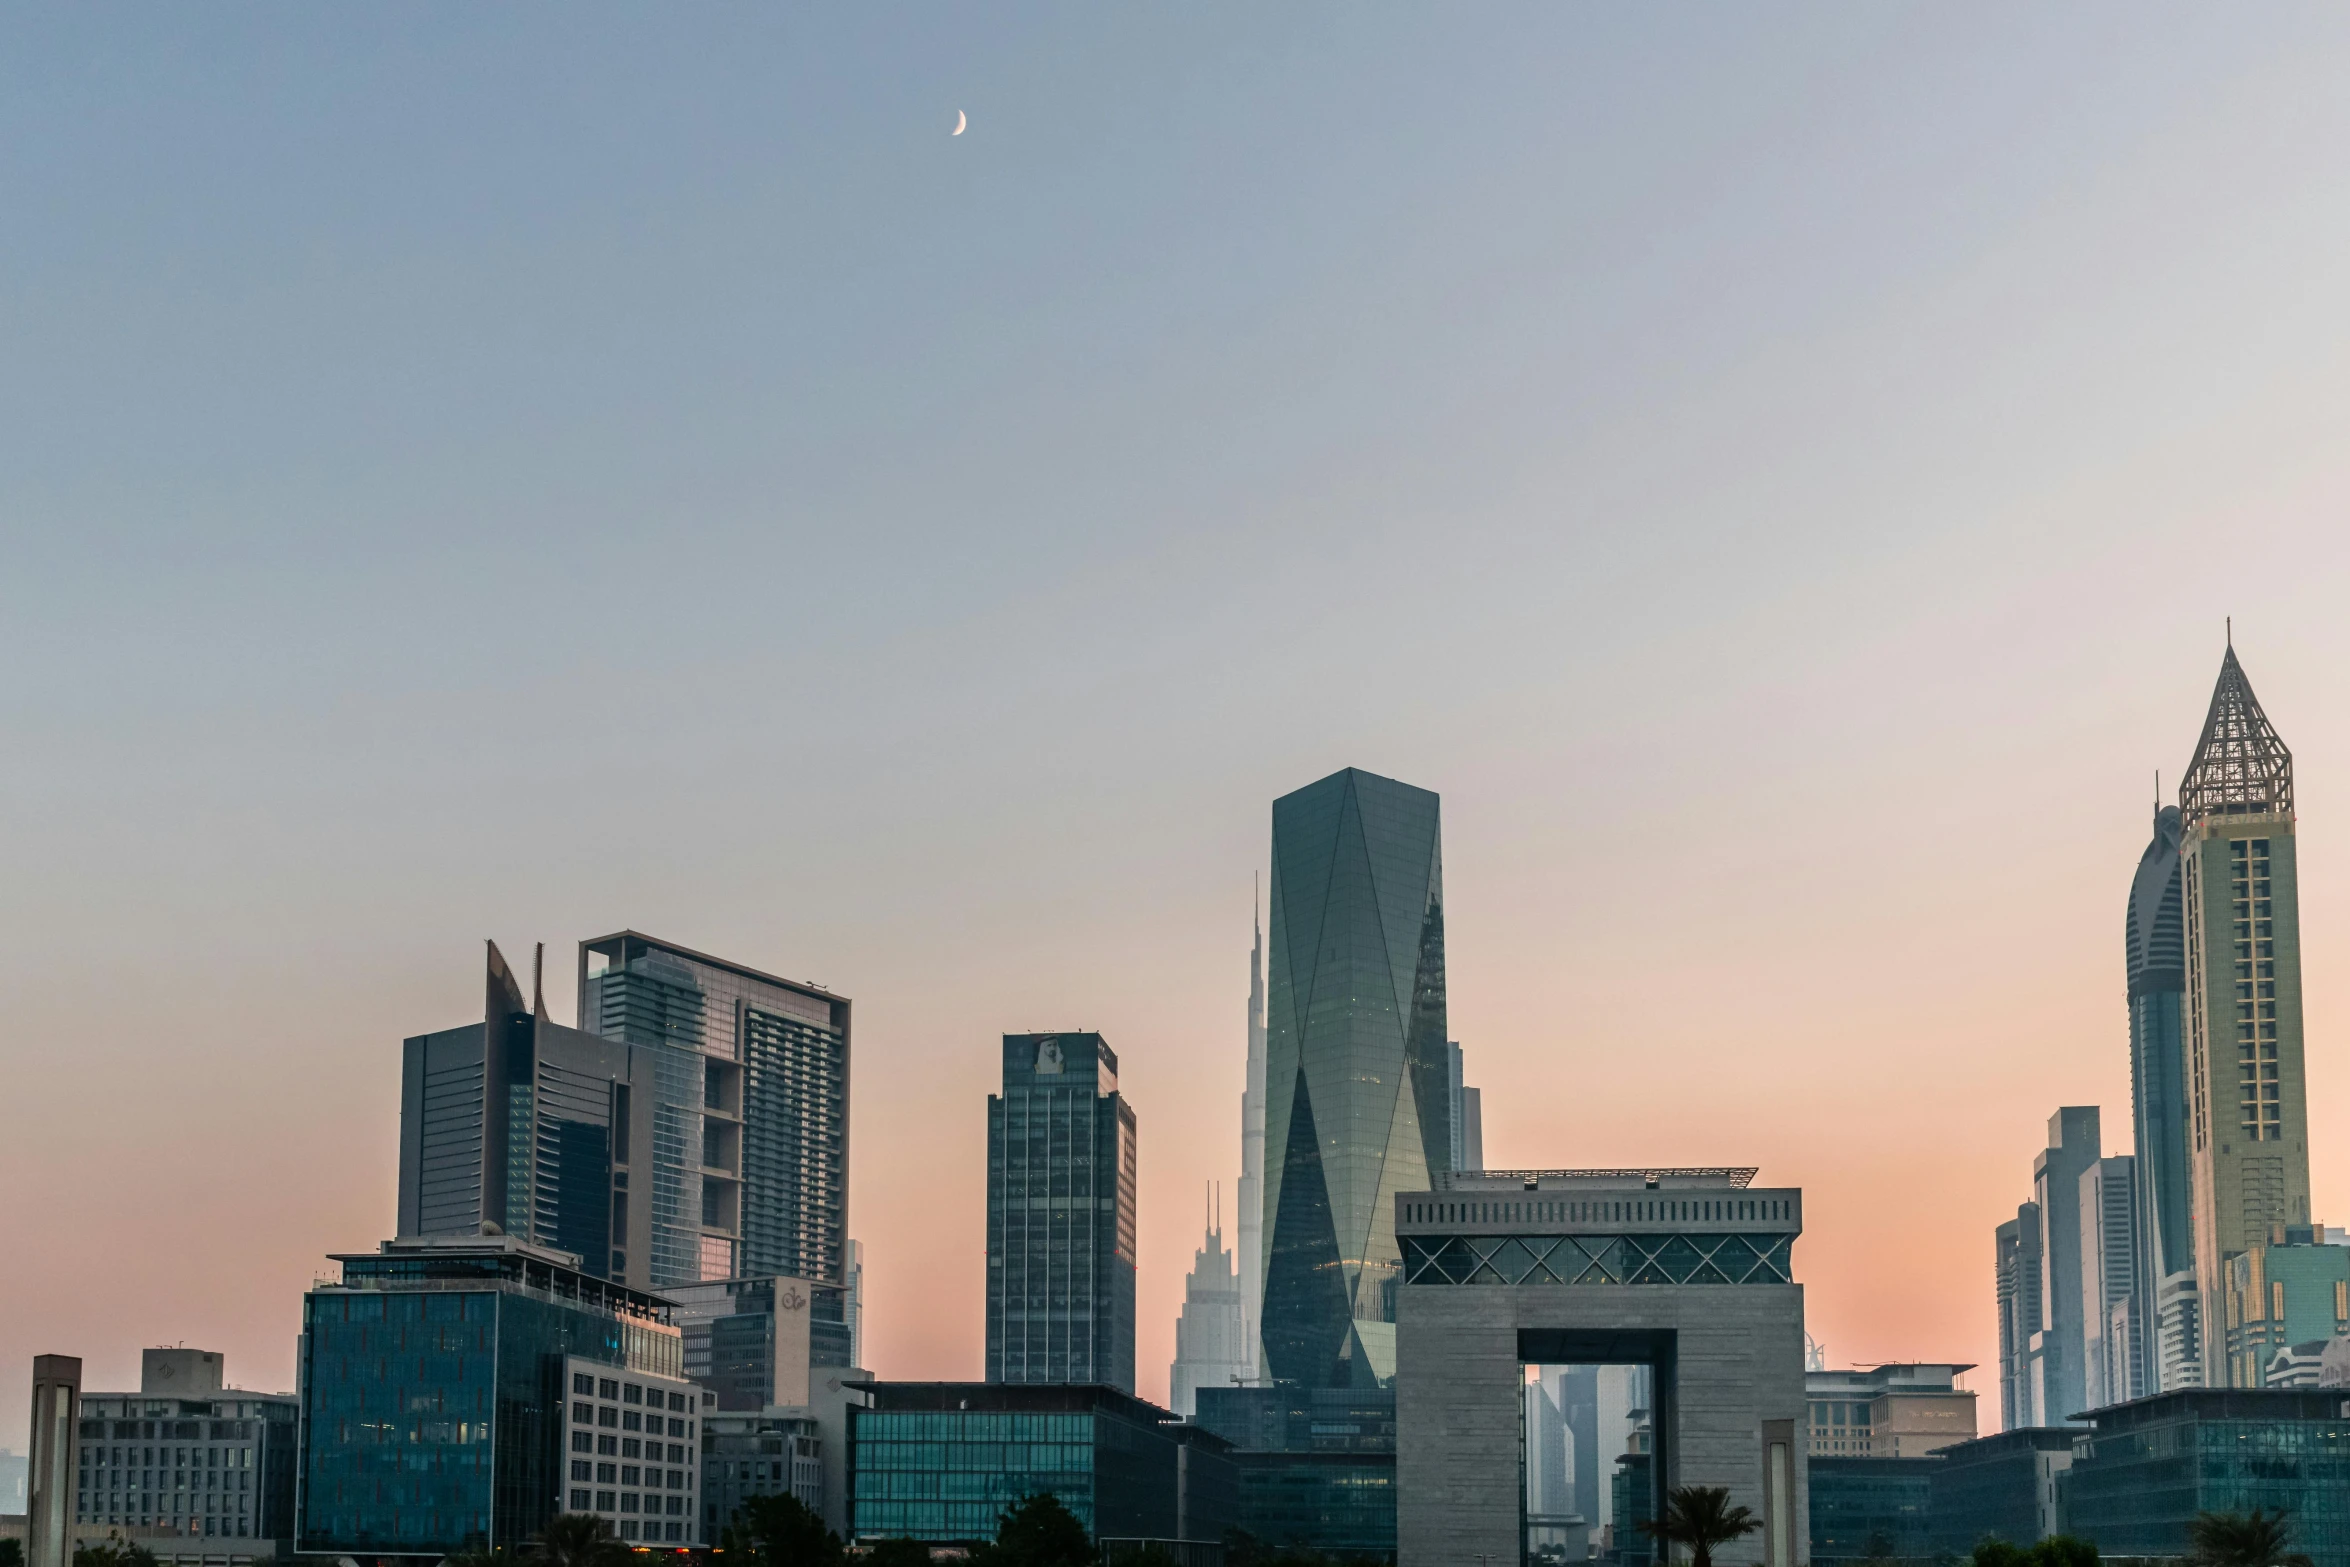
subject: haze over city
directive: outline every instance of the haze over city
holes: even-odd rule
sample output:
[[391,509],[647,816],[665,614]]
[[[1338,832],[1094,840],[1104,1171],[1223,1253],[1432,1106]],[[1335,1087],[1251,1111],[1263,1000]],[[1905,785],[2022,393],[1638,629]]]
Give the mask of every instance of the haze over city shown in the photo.
[[1804,1193],[1805,1324],[1836,1364],[1997,1361],[1991,1226],[2013,1216],[2058,1105],[2103,1105],[2107,1152],[2130,1149],[2122,905],[2158,799],[2175,799],[2228,638],[2294,754],[2314,1218],[2350,1224],[2341,932],[2348,917],[2350,332],[2345,13],[1892,7],[1779,11],[1258,9],[754,12],[364,10],[44,11],[0,20],[0,727],[0,914],[9,951],[0,1146],[12,1265],[0,1282],[0,1445],[24,1445],[30,1355],[86,1345],[90,1386],[134,1386],[140,1346],[201,1343],[245,1386],[291,1390],[302,1292],[326,1261],[392,1235],[402,1038],[481,1020],[483,940],[519,964],[543,941],[560,1023],[579,940],[635,928],[855,1000],[849,1231],[865,1248],[866,1364],[903,1380],[980,1375],[987,1113],[1004,1033],[1099,1030],[1139,1119],[1138,1392],[1161,1399],[1208,1187],[1238,1177],[1249,951],[1275,798],[1352,765],[1441,795],[1449,1008],[1496,1169],[1735,1163]]

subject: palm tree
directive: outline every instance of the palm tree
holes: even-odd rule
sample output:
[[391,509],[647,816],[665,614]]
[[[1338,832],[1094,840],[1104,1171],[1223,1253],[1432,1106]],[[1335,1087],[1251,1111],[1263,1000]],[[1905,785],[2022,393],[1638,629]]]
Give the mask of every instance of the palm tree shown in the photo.
[[1762,1524],[1746,1506],[1729,1506],[1727,1488],[1722,1487],[1682,1486],[1669,1491],[1661,1520],[1641,1523],[1641,1530],[1668,1547],[1678,1544],[1690,1547],[1693,1567],[1711,1567],[1713,1548],[1761,1530]]
[[565,1513],[550,1519],[537,1537],[538,1557],[550,1567],[617,1567],[631,1558],[630,1549],[613,1536],[607,1523],[595,1514]]
[[2287,1552],[2292,1540],[2287,1511],[2281,1508],[2268,1514],[2256,1506],[2249,1514],[2204,1511],[2188,1523],[2188,1535],[2194,1560],[2206,1567],[2310,1567],[2307,1555]]

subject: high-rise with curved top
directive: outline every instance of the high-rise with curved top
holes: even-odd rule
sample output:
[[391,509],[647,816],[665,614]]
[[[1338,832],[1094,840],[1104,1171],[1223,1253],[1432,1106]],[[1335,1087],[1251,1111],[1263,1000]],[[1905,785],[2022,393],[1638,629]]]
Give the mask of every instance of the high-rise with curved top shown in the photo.
[[2231,647],[2225,654],[2203,732],[2181,785],[2183,896],[2187,986],[2184,1010],[2195,1269],[2200,1286],[2204,1376],[2215,1385],[2243,1385],[2249,1368],[2228,1364],[2224,1314],[2212,1308],[2223,1296],[2226,1260],[2280,1238],[2279,1227],[2309,1225],[2310,1206],[2292,756],[2261,708]]
[[2193,1272],[2190,1220],[2191,1169],[2181,1008],[2186,984],[2182,909],[2181,816],[2176,806],[2159,806],[2155,812],[2151,839],[2140,859],[2128,896],[2125,930],[2125,968],[2130,1031],[2137,1235],[2133,1312],[2138,1364],[2132,1384],[2146,1393],[2163,1391],[2157,1304],[2164,1279]]
[[1432,1172],[1450,1169],[1451,1137],[1438,795],[1351,767],[1274,802],[1266,1075],[1265,1276],[1261,1331],[1267,1377],[1308,1387],[1389,1385],[1394,1375],[1395,1306],[1400,1257],[1393,1226],[1394,1194],[1428,1189]]

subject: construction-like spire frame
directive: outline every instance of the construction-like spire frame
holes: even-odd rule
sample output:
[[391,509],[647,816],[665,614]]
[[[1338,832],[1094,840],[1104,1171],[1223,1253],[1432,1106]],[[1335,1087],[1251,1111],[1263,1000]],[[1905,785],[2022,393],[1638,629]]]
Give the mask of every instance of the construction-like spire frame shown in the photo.
[[2231,646],[2226,651],[2201,737],[2180,785],[2180,807],[2187,826],[2193,826],[2215,817],[2293,814],[2291,753],[2265,715]]

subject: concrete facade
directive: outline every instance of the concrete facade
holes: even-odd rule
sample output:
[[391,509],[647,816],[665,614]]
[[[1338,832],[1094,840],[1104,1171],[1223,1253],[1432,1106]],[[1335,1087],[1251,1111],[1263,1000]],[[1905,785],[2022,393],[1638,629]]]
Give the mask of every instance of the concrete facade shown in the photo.
[[1716,1552],[1724,1566],[1795,1567],[1808,1539],[1803,1294],[1788,1264],[1802,1222],[1799,1190],[1748,1188],[1753,1171],[1505,1172],[1439,1175],[1435,1191],[1401,1195],[1394,1206],[1405,1275],[1397,1299],[1398,1567],[1517,1559],[1521,1549],[1520,1399],[1524,1364],[1648,1364],[1654,1375],[1655,1482],[1661,1490],[1695,1484],[1722,1486],[1767,1523],[1764,1531]]
[[28,1476],[28,1501],[24,1555],[26,1567],[70,1567],[74,1547],[72,1537],[77,1479],[78,1444],[76,1438],[82,1367],[79,1357],[43,1355],[34,1357]]

